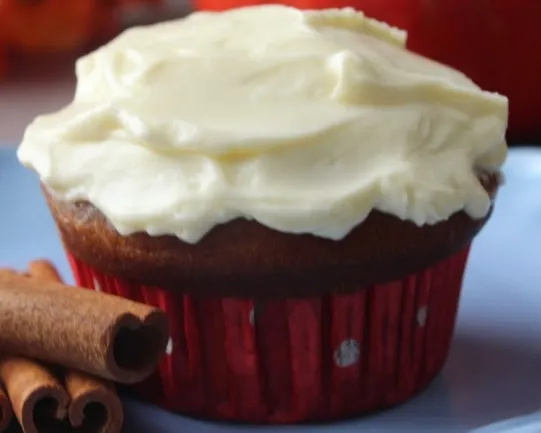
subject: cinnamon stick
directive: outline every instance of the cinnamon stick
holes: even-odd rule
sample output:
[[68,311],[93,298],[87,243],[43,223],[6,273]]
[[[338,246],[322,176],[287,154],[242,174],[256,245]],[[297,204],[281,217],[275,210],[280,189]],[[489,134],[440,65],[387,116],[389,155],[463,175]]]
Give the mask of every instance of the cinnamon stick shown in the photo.
[[80,370],[105,379],[127,384],[139,382],[151,374],[164,354],[168,338],[168,329],[166,316],[161,310],[114,296],[89,290],[70,287],[60,283],[39,281],[35,278],[0,271],[0,348],[8,353],[15,353],[30,358],[52,363],[71,369]]
[[66,418],[69,401],[68,394],[54,375],[39,363],[18,356],[8,356],[0,360],[0,378],[4,384],[12,404],[14,413],[25,433],[60,432],[63,425],[62,421]]
[[50,261],[43,259],[31,261],[28,265],[28,271],[27,275],[31,277],[36,278],[41,281],[50,282],[64,283],[58,271],[54,265]]
[[[119,433],[123,423],[123,409],[122,404],[112,384],[77,371],[67,370],[64,376],[64,382],[71,401],[68,411],[69,424],[76,429],[89,433]],[[47,282],[62,282],[60,275],[52,263],[45,260],[39,260],[29,263],[29,273],[31,277]]]
[[112,384],[107,383],[82,373],[74,371],[68,371],[65,376],[65,382],[68,393],[71,398],[71,402],[68,412],[68,417],[70,425],[78,431],[82,431],[88,433],[120,433],[123,422],[123,409],[122,404]]
[[4,391],[0,387],[0,433],[4,432],[4,431],[8,426],[11,420],[12,416],[12,407],[10,402]]

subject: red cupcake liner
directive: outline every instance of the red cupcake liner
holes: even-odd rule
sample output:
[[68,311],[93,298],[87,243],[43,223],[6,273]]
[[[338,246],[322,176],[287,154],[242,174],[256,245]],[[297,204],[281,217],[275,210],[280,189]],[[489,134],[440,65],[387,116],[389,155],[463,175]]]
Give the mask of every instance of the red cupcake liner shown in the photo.
[[171,334],[167,350],[158,372],[135,389],[141,397],[174,411],[205,418],[263,423],[293,423],[307,421],[323,421],[349,417],[391,406],[409,399],[426,386],[442,368],[448,353],[453,333],[463,275],[468,254],[466,250],[430,268],[396,281],[359,289],[356,293],[300,299],[268,300],[203,297],[179,294],[169,290],[135,284],[102,274],[69,254],[70,261],[78,285],[156,306],[167,312],[171,325]]

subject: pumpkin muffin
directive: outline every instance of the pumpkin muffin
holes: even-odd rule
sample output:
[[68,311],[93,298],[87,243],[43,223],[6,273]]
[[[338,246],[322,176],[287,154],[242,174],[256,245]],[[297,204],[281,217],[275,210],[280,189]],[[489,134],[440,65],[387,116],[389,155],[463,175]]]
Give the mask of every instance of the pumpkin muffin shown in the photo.
[[357,415],[403,402],[425,387],[443,366],[451,342],[464,270],[471,242],[489,218],[501,177],[500,170],[506,154],[507,98],[481,90],[463,74],[405,50],[405,33],[351,10],[301,11],[283,6],[261,6],[216,13],[195,13],[184,19],[129,30],[77,63],[78,83],[74,101],[60,112],[37,118],[28,128],[18,153],[21,163],[37,172],[79,285],[159,306],[168,314],[172,330],[168,352],[155,376],[135,390],[143,397],[173,411],[206,418],[266,423],[288,423],[331,420]]

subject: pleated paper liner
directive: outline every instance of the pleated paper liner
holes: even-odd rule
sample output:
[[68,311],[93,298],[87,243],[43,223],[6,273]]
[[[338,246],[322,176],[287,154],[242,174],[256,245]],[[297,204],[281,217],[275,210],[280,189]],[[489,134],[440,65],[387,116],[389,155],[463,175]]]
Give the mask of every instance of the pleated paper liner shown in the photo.
[[450,348],[468,249],[430,268],[396,281],[366,288],[360,287],[354,294],[266,301],[212,297],[200,298],[154,287],[134,285],[100,273],[70,255],[70,261],[78,285],[158,306],[168,314],[172,328],[167,353],[156,375],[135,389],[141,397],[173,411],[204,418],[263,423],[291,423],[307,421],[324,421],[354,416],[391,406],[409,399],[426,386],[442,368]]

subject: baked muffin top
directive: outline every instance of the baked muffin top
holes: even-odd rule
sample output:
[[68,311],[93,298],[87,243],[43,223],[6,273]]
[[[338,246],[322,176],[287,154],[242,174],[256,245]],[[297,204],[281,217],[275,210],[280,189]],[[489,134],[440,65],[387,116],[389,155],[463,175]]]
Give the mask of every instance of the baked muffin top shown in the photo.
[[17,155],[24,165],[36,171],[52,195],[59,200],[88,201],[101,211],[120,234],[174,235],[187,243],[196,243],[215,226],[239,218],[253,219],[268,227],[287,233],[307,233],[330,239],[342,239],[374,209],[420,225],[435,224],[462,210],[475,220],[487,216],[492,200],[480,181],[480,174],[498,172],[506,156],[507,98],[483,91],[460,72],[407,51],[405,33],[351,9],[303,11],[284,6],[266,5],[217,13],[197,12],[184,19],[131,29],[77,62],[77,88],[73,102],[57,113],[38,117],[27,129]]

